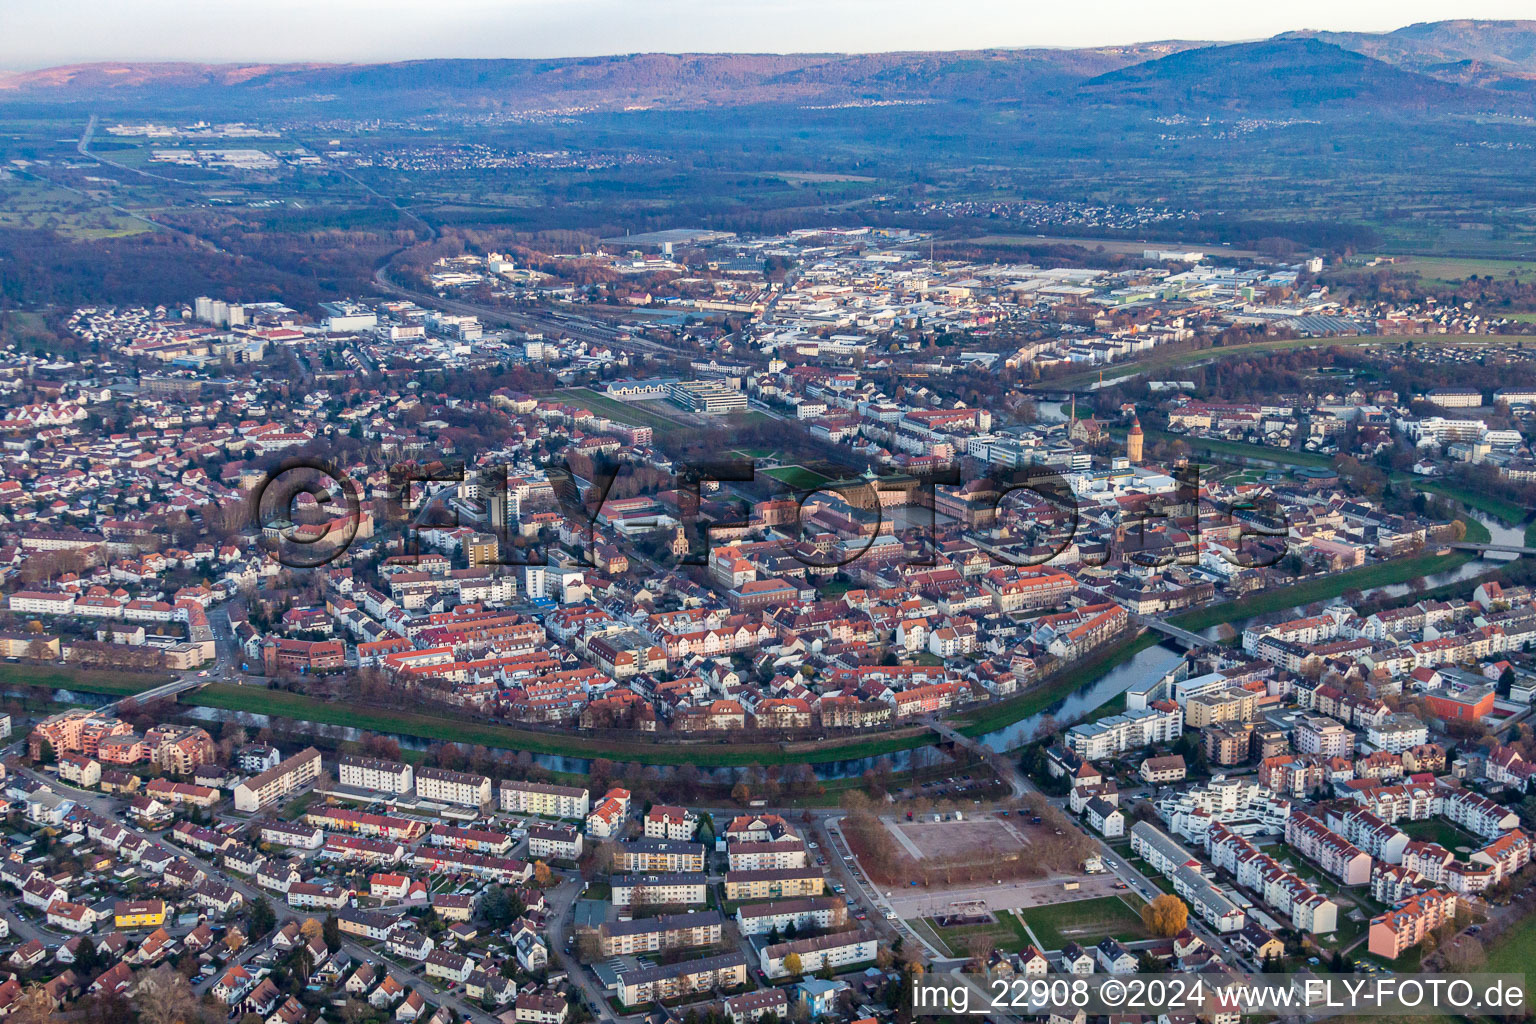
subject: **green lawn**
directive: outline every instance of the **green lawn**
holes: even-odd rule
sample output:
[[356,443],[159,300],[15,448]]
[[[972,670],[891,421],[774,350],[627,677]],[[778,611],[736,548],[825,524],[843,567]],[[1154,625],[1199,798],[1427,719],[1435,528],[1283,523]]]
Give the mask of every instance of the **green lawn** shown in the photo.
[[2,663],[0,667],[0,684],[46,686],[113,695],[135,694],[171,682],[172,676],[165,673],[78,669],[49,664]]
[[[1512,501],[1444,481],[1412,479],[1411,487],[1448,497],[1509,524],[1519,523],[1527,516],[1527,509]],[[1394,476],[1394,483],[1409,483],[1409,478],[1405,475]]]
[[603,396],[587,388],[574,387],[555,392],[550,396],[570,404],[584,407],[595,413],[616,421],[636,426],[648,426],[658,432],[690,429],[686,424],[630,403],[622,402]]
[[[1492,973],[1505,973],[1528,974],[1532,964],[1536,962],[1536,913],[1529,914],[1493,943],[1488,950],[1488,961],[1486,970]],[[1532,985],[1528,979],[1526,990],[1528,1004],[1531,998]]]
[[792,488],[804,490],[814,488],[826,482],[831,478],[799,465],[792,465],[763,470],[763,474]]
[[1092,946],[1107,936],[1126,941],[1142,940],[1151,937],[1142,922],[1139,912],[1116,895],[1019,910],[1018,915],[1048,949],[1061,949],[1069,940],[1085,947]]
[[1396,823],[1398,828],[1412,839],[1435,842],[1454,852],[1460,847],[1482,848],[1484,841],[1480,840],[1451,823],[1437,818],[1416,821],[1402,820]]
[[1031,944],[1021,922],[1011,914],[999,911],[995,922],[984,924],[943,927],[935,919],[923,919],[922,923],[929,934],[937,936],[954,956],[969,956],[974,942],[979,939],[984,941],[996,949],[1012,952],[1020,952]]
[[1497,280],[1508,280],[1512,275],[1524,283],[1536,278],[1536,263],[1510,260],[1445,257],[1409,256],[1397,258],[1397,262],[1389,269],[1419,274],[1422,283],[1456,284],[1472,276],[1491,276]]

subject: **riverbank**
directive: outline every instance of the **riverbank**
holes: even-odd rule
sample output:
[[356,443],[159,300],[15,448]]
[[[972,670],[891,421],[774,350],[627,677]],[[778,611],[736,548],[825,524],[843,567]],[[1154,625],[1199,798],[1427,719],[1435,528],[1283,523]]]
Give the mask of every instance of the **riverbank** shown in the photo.
[[189,706],[291,719],[413,737],[429,741],[477,744],[492,748],[580,758],[601,758],[662,766],[743,767],[824,762],[881,756],[930,744],[934,735],[924,727],[914,726],[876,736],[773,743],[722,740],[705,744],[642,742],[549,733],[496,724],[400,710],[369,708],[330,702],[299,694],[253,686],[215,684],[181,696],[181,703]]
[[167,673],[82,669],[56,665],[19,662],[0,664],[0,685],[39,686],[83,692],[103,694],[113,697],[133,695],[171,682],[174,677]]
[[1100,676],[1161,642],[1161,637],[1150,632],[1131,633],[1112,643],[1109,647],[1063,673],[1053,681],[1012,698],[959,715],[951,722],[962,735],[975,738],[1006,728],[1023,719],[1042,712]]
[[1248,619],[1315,602],[1335,599],[1352,590],[1365,590],[1413,581],[1433,574],[1453,570],[1478,556],[1469,552],[1455,552],[1448,555],[1426,554],[1391,560],[1310,579],[1280,589],[1261,592],[1230,602],[1213,605],[1169,617],[1168,621],[1175,626],[1196,632],[1221,624],[1232,624],[1235,628]]

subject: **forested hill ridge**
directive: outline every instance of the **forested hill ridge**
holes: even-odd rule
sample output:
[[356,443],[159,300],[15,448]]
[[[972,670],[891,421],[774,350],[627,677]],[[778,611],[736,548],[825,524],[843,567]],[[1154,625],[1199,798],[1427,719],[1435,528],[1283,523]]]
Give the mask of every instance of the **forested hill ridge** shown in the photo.
[[1536,20],[1494,21],[1463,19],[1413,24],[1387,33],[1333,32],[1291,32],[1278,38],[1310,38],[1329,43],[1411,70],[1447,80],[1506,90],[1536,90]]
[[1230,44],[1175,40],[1083,49],[1005,49],[857,54],[637,54],[583,58],[427,60],[371,64],[91,64],[0,74],[0,103],[192,106],[210,100],[324,110],[384,103],[403,112],[453,109],[550,110],[700,109],[769,104],[845,106],[881,103],[1007,103],[1070,106],[1111,103],[1263,111],[1334,105],[1371,109],[1524,109],[1536,98],[1536,21],[1448,21],[1413,25],[1387,33],[1290,32],[1264,41]]

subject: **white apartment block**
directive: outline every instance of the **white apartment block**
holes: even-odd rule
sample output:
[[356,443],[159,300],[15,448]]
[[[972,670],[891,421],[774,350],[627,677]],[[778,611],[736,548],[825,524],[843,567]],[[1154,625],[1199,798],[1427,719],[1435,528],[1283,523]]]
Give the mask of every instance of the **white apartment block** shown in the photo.
[[1396,754],[1428,742],[1428,728],[1422,721],[1412,715],[1392,714],[1369,726],[1367,730],[1367,738],[1370,744],[1377,749]]
[[702,872],[678,872],[670,873],[615,875],[610,881],[611,902],[617,906],[674,905],[702,904],[706,902],[706,875]]
[[253,812],[296,791],[319,777],[321,770],[321,754],[310,746],[291,756],[272,768],[235,786],[232,794],[235,811]]
[[1300,718],[1295,727],[1293,739],[1294,745],[1299,752],[1327,758],[1338,757],[1349,757],[1354,753],[1355,735],[1347,726],[1336,720],[1322,715],[1305,715]]
[[1158,812],[1174,833],[1202,846],[1207,846],[1206,834],[1214,824],[1222,824],[1241,836],[1283,833],[1285,822],[1291,812],[1291,802],[1274,794],[1249,776],[1240,779],[1217,775],[1205,786],[1192,788],[1166,797],[1156,804]]
[[858,931],[852,931],[787,942],[766,946],[760,951],[760,965],[764,974],[773,980],[790,974],[783,963],[791,953],[799,957],[802,973],[814,973],[826,967],[835,970],[850,965],[874,960],[878,943],[874,936]]
[[419,799],[438,803],[470,807],[488,807],[492,799],[491,780],[486,776],[452,771],[436,768],[422,768],[416,775],[416,794]]
[[1189,902],[1191,908],[1212,927],[1221,933],[1239,930],[1245,925],[1245,915],[1210,879],[1204,876],[1199,860],[1165,833],[1146,822],[1138,822],[1131,830],[1132,849],[1157,871],[1173,881],[1176,893]]
[[1171,702],[1161,701],[1142,709],[1132,710],[1094,722],[1072,726],[1066,734],[1067,747],[1086,761],[1103,760],[1140,747],[1174,742],[1182,736],[1184,720],[1181,710]]
[[1293,927],[1312,933],[1327,934],[1337,928],[1337,905],[1314,890],[1298,877],[1282,868],[1272,857],[1261,851],[1245,838],[1222,826],[1215,826],[1210,833],[1210,855],[1214,865],[1231,873],[1239,885],[1259,894],[1262,900],[1281,916],[1290,918]]
[[339,760],[338,781],[341,786],[397,795],[409,793],[413,789],[415,782],[414,770],[410,764],[380,759],[346,755]]
[[1341,815],[1329,814],[1330,822],[1342,836],[1375,858],[1390,864],[1401,864],[1409,839],[1406,834],[1363,807],[1345,811]]
[[1286,821],[1286,842],[1301,855],[1315,862],[1328,873],[1347,885],[1367,885],[1371,876],[1371,857],[1357,846],[1305,812],[1297,810]]
[[523,781],[503,780],[499,786],[499,804],[502,810],[519,814],[532,814],[550,818],[584,819],[590,810],[590,795],[587,789]]
[[556,825],[534,824],[528,828],[528,856],[537,859],[577,860],[581,855],[583,847],[582,833],[574,825]]
[[738,930],[744,935],[768,934],[776,929],[782,933],[792,925],[798,930],[815,929],[825,930],[840,927],[846,924],[848,916],[844,898],[835,896],[822,896],[748,904],[739,907],[736,916]]
[[654,805],[644,817],[644,835],[651,838],[666,839],[685,841],[693,839],[698,829],[698,816],[693,812],[681,807],[662,805]]

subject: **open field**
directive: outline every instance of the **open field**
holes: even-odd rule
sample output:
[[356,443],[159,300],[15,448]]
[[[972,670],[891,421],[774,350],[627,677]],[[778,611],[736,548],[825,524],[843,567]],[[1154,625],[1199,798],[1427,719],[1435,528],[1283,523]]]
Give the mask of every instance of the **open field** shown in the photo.
[[11,685],[45,686],[118,696],[139,693],[171,681],[172,676],[166,673],[78,669],[46,664],[45,665],[18,664],[0,664],[0,684]]
[[[1536,962],[1536,913],[1529,914],[1497,939],[1488,950],[1487,971],[1495,973],[1529,973],[1530,966]],[[1528,977],[1526,989],[1528,1004],[1532,992],[1536,985]]]
[[[1349,347],[1381,344],[1383,339],[1375,335],[1320,338],[1277,339],[1230,346],[1150,355],[1143,359],[1122,362],[1049,379],[1030,386],[1027,390],[1042,391],[1087,387],[1102,379],[1111,380],[1122,377],[1146,375],[1203,362],[1259,353],[1281,352],[1307,348]],[[1517,335],[1468,335],[1415,339],[1416,344],[1484,347],[1500,344],[1515,344],[1525,339]]]
[[945,927],[933,919],[921,919],[926,931],[933,936],[956,957],[968,956],[979,950],[989,947],[1010,952],[1020,952],[1032,943],[1018,918],[1005,910],[995,914],[996,920],[991,923]]
[[640,407],[636,404],[623,402],[608,398],[586,388],[575,387],[563,389],[549,395],[572,404],[588,408],[592,412],[620,422],[636,426],[649,426],[655,431],[674,431],[680,429],[688,429],[688,425],[680,420],[671,418]]
[[919,860],[932,858],[945,859],[964,858],[991,859],[1016,855],[1027,847],[1028,838],[1018,825],[995,818],[979,818],[971,821],[929,821],[899,822],[889,819],[882,819],[887,828],[910,855]]
[[18,229],[51,229],[66,237],[80,241],[122,237],[150,231],[149,226],[104,204],[99,205],[86,195],[38,181],[12,181],[10,189],[0,189],[0,227]]
[[1517,278],[1524,283],[1536,279],[1536,262],[1496,259],[1461,258],[1433,256],[1399,256],[1389,270],[1419,273],[1422,283],[1455,284],[1473,276],[1491,276],[1496,279]]
[[762,474],[796,489],[810,489],[827,482],[831,478],[799,465],[792,465],[763,470]]
[[1018,916],[1040,940],[1046,949],[1060,949],[1070,940],[1088,948],[1107,936],[1124,941],[1151,938],[1142,922],[1139,912],[1118,896],[1107,896],[1098,898],[1020,910]]
[[879,180],[871,176],[852,174],[842,174],[826,172],[765,172],[768,176],[778,178],[790,184],[839,183],[870,183]]
[[1412,839],[1435,842],[1454,852],[1461,848],[1478,849],[1484,845],[1484,841],[1478,839],[1450,822],[1437,818],[1415,821],[1405,820],[1398,822],[1398,827]]
[[[993,914],[1012,913],[1027,914],[1038,910],[1051,911],[1059,907],[1091,907],[1105,900],[1119,901],[1112,874],[1069,876],[1079,882],[1080,889],[1069,892],[1063,889],[1064,876],[1013,882],[1005,880],[978,885],[973,883],[956,887],[895,886],[888,890],[887,902],[898,917],[909,920],[942,916],[962,904],[968,909],[983,905]],[[1102,912],[1092,909],[1089,914],[1096,918]],[[1140,927],[1139,913],[1136,918],[1136,927]]]

